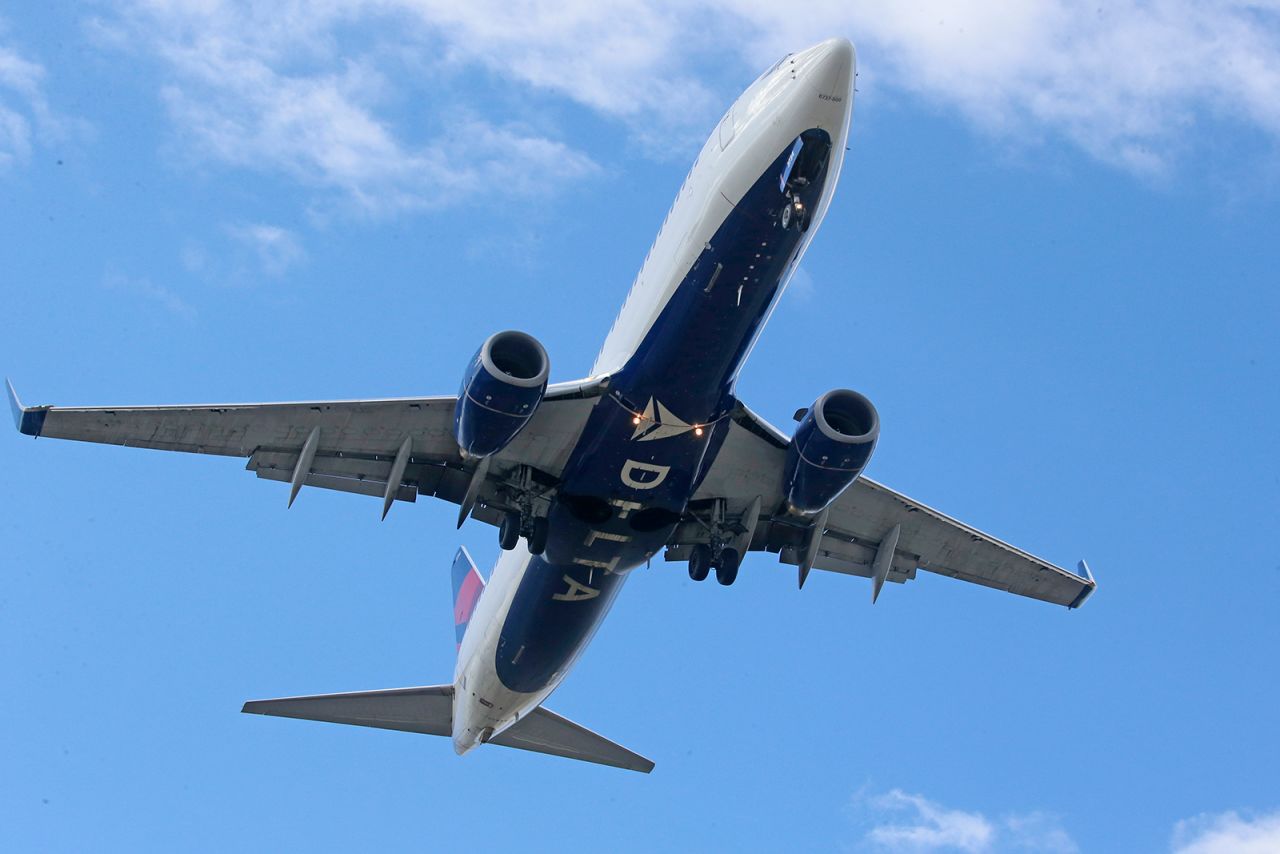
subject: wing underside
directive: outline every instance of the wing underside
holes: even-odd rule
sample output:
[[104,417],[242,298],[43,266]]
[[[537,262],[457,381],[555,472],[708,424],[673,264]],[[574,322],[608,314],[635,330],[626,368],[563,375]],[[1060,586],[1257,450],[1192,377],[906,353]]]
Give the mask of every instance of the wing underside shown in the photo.
[[[384,498],[385,506],[396,500],[414,502],[418,495],[434,496],[459,505],[467,500],[475,467],[462,459],[452,432],[455,397],[439,397],[285,403],[126,407],[23,407],[10,383],[9,394],[17,428],[27,435],[161,450],[247,458],[246,469],[263,479]],[[512,443],[494,457],[473,499],[475,518],[494,524],[501,522],[505,488],[524,469],[536,485],[551,486],[558,477],[599,393],[591,383],[574,383],[551,387],[538,411]]]
[[[742,516],[758,496],[765,511],[751,530],[749,549],[777,553],[781,563],[874,578],[883,543],[892,543],[882,556],[883,575],[876,583],[909,581],[921,570],[1069,607],[1079,607],[1097,586],[1084,565],[1080,576],[1010,545],[865,477],[857,479],[829,508],[820,538],[812,539],[812,520],[782,512],[781,482],[788,439],[741,404],[736,408],[723,446],[695,496],[693,507],[720,499],[727,501],[728,517]],[[703,540],[707,526],[696,518],[680,526],[666,557],[672,560],[686,559],[692,545]]]

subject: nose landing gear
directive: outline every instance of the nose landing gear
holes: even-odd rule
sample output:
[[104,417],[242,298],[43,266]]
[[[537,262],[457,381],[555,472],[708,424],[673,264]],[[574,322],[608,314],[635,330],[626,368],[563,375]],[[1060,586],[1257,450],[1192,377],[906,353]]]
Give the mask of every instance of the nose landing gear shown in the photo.
[[806,232],[809,226],[811,217],[809,210],[798,196],[789,193],[788,202],[782,207],[779,217],[779,224],[784,231],[794,225],[801,233]]

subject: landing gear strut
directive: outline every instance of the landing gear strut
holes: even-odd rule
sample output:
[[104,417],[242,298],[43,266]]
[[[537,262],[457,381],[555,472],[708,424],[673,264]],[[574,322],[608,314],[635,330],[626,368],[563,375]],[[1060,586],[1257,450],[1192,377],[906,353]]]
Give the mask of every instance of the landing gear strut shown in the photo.
[[695,581],[705,580],[714,569],[718,583],[725,586],[733,584],[737,577],[741,558],[740,552],[729,545],[745,534],[747,543],[758,519],[760,498],[758,498],[747,510],[740,522],[734,525],[727,524],[725,517],[725,501],[719,498],[712,506],[710,521],[705,523],[710,542],[694,545],[689,554],[688,567],[690,578]]
[[522,467],[519,473],[519,483],[515,491],[514,502],[517,506],[505,513],[499,531],[499,545],[504,550],[512,550],[522,536],[527,540],[529,552],[534,555],[540,555],[545,551],[548,537],[548,521],[546,517],[535,514],[534,509],[532,482],[532,474],[528,467]]

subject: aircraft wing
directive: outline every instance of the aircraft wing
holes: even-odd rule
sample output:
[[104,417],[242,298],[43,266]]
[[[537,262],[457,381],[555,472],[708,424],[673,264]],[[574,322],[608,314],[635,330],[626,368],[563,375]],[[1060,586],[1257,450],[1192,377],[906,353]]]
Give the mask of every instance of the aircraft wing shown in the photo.
[[[246,467],[260,478],[385,498],[384,511],[395,500],[414,501],[420,493],[460,504],[467,500],[474,467],[461,459],[452,431],[455,397],[439,397],[283,403],[123,407],[91,407],[23,406],[9,383],[10,402],[17,428],[26,435],[164,450],[248,458]],[[510,445],[494,457],[475,496],[474,517],[498,525],[502,517],[504,486],[524,465],[549,486],[559,476],[599,393],[589,382],[551,386],[535,415]]]
[[[735,410],[724,444],[694,498],[693,508],[702,500],[725,498],[728,519],[746,517],[757,495],[761,511],[746,548],[777,553],[782,563],[874,578],[874,596],[885,581],[900,583],[913,579],[919,569],[1073,608],[1080,606],[1097,586],[1082,562],[1079,576],[986,534],[865,477],[859,477],[830,507],[819,540],[811,540],[812,521],[789,515],[782,507],[782,477],[788,438],[740,403]],[[706,525],[682,523],[667,554],[670,560],[686,559],[690,546],[698,541]],[[802,585],[807,568],[800,573]]]

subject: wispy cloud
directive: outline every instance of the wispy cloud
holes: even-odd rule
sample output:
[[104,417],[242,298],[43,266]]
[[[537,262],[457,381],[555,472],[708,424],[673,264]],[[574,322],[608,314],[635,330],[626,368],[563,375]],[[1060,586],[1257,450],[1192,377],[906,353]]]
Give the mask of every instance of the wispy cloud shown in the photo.
[[281,276],[291,267],[306,258],[306,254],[297,236],[291,231],[282,227],[263,223],[229,225],[226,229],[228,234],[252,253],[265,273],[272,276]]
[[265,279],[286,280],[296,267],[305,263],[308,256],[301,239],[294,230],[279,225],[261,222],[235,222],[221,225],[203,239],[191,238],[184,243],[179,256],[185,270],[208,284],[236,288],[260,286]]
[[[38,131],[51,129],[55,123],[44,92],[45,69],[42,65],[24,57],[16,47],[0,41],[0,173],[30,157],[34,137]],[[5,22],[0,18],[0,37],[5,35]]]
[[1039,812],[1006,815],[994,820],[981,813],[949,808],[922,796],[895,789],[880,795],[858,794],[854,803],[871,825],[861,842],[870,850],[900,852],[963,852],[967,854],[990,854],[994,852],[1033,851],[1054,854],[1074,854],[1080,849],[1053,816]]
[[[392,89],[387,69],[395,70],[398,54],[377,40],[362,53],[343,42],[349,26],[366,16],[381,24],[387,38],[400,38],[395,4],[281,3],[267,7],[235,2],[142,2],[133,3],[118,17],[93,23],[100,40],[126,50],[142,49],[163,60],[167,80],[160,93],[188,154],[242,168],[283,173],[314,189],[333,192],[367,213],[385,213],[447,205],[484,186],[494,193],[527,193],[589,174],[598,168],[590,158],[559,142],[516,125],[470,116],[440,122],[448,131],[416,141],[400,128],[386,102]],[[441,104],[424,104],[427,112]]]
[[[984,813],[951,808],[920,795],[895,789],[881,795],[862,790],[853,797],[853,804],[863,824],[869,828],[859,841],[859,850],[929,854],[933,852],[961,852],[965,854],[1001,854],[1005,852],[1045,852],[1049,854],[1077,854],[1079,847],[1054,815],[1040,811],[991,817]],[[1172,854],[1272,854],[1280,850],[1280,810],[1242,815],[1235,811],[1202,815],[1176,822],[1169,849]]]
[[1057,0],[1030,0],[1014,4],[992,0],[931,0],[908,4],[882,0],[851,4],[833,0],[813,0],[802,17],[788,13],[783,6],[752,0],[723,0],[724,7],[750,21],[756,53],[772,54],[787,45],[819,39],[839,27],[861,47],[864,88],[882,86],[923,96],[947,110],[956,110],[986,132],[1023,142],[1053,135],[1063,137],[1099,159],[1139,173],[1159,174],[1175,163],[1178,155],[1194,143],[1212,145],[1198,126],[1226,118],[1280,141],[1280,7],[1268,0],[1153,0],[1123,0],[1100,5]]
[[1175,827],[1172,848],[1173,854],[1272,854],[1280,850],[1280,811],[1247,818],[1233,811],[1219,814],[1207,814],[1179,822]]
[[[963,117],[983,132],[1021,147],[1059,138],[1109,164],[1144,175],[1167,175],[1185,152],[1213,145],[1213,128],[1230,121],[1280,143],[1280,8],[1271,0],[1117,0],[1100,7],[1061,0],[924,0],[920,2],[811,0],[802,15],[773,0],[709,0],[700,4],[664,0],[524,0],[516,7],[493,0],[351,0],[343,3],[290,0],[266,5],[234,0],[135,0],[93,25],[104,40],[160,58],[166,76],[162,99],[191,154],[242,168],[276,171],[351,201],[361,210],[383,212],[443,205],[481,183],[515,193],[541,192],[593,173],[597,165],[544,125],[535,130],[495,116],[499,108],[470,102],[467,115],[456,115],[463,73],[486,75],[503,89],[557,95],[617,122],[650,152],[700,136],[747,77],[780,55],[838,33],[850,36],[860,48],[861,87],[872,108],[894,95],[920,98]],[[688,33],[711,22],[726,38],[689,50]],[[423,96],[408,123],[400,100],[408,89]],[[409,132],[424,123],[452,130]]]
[[110,290],[154,303],[170,314],[188,321],[193,320],[196,315],[195,308],[168,288],[154,283],[149,278],[128,276],[117,270],[108,270],[103,277],[103,286]]

